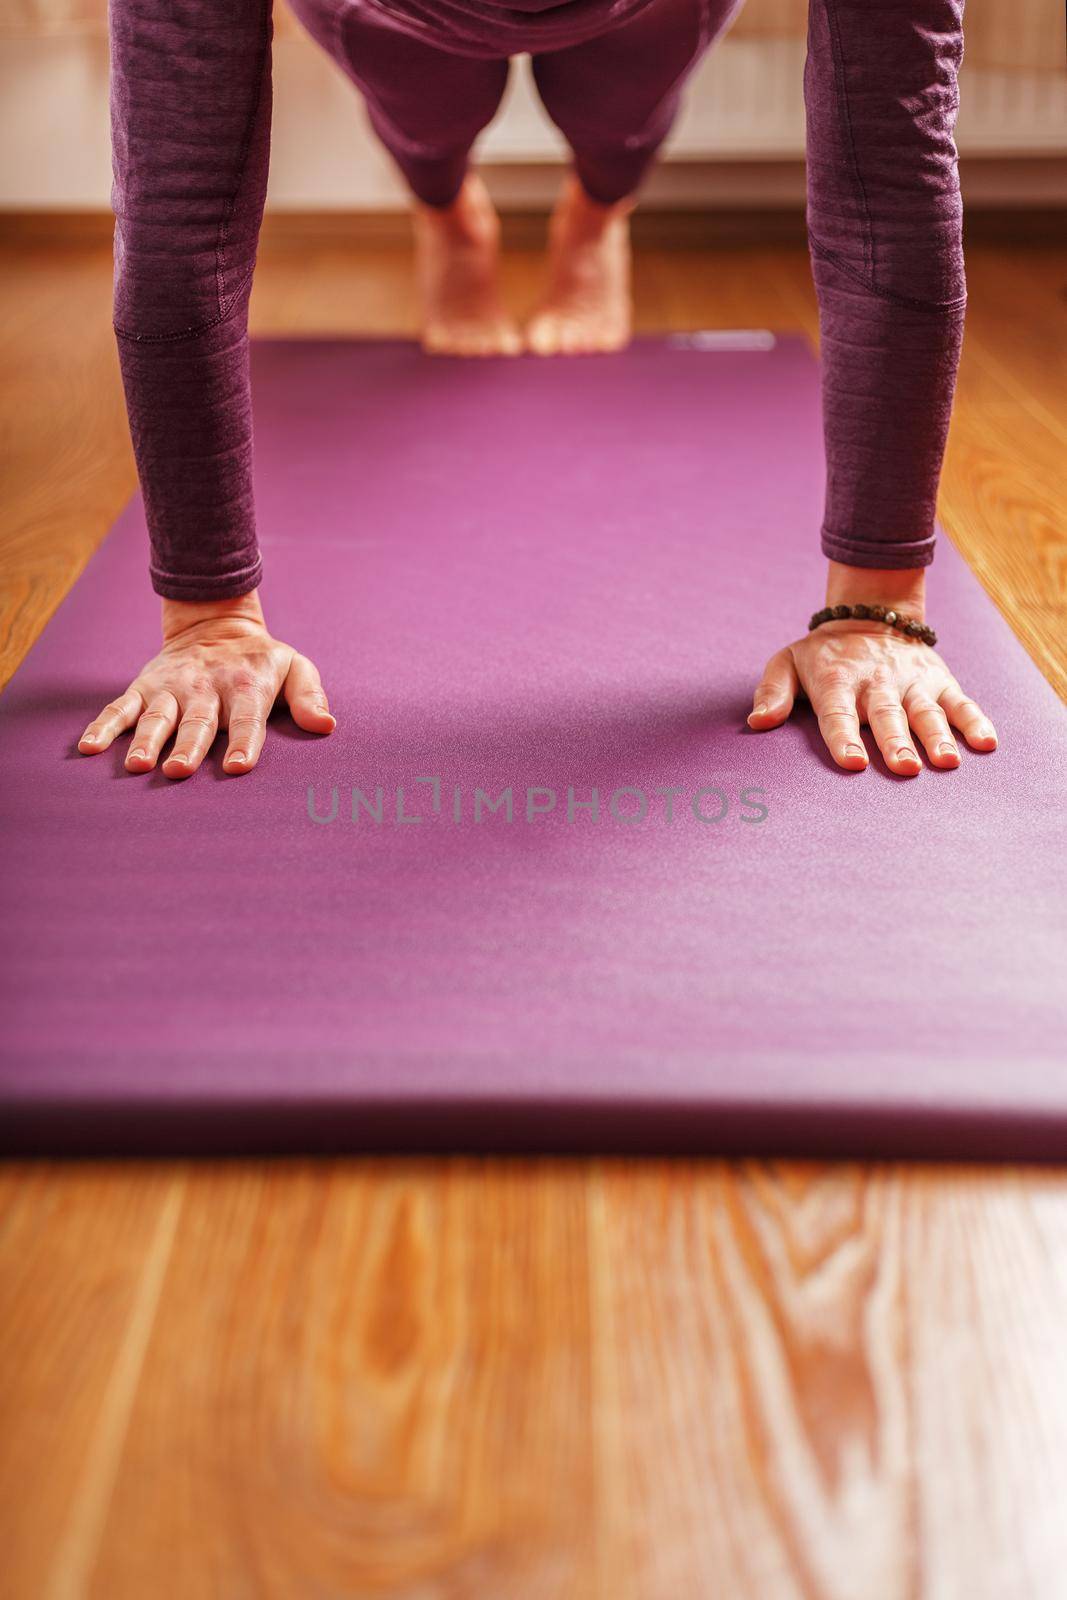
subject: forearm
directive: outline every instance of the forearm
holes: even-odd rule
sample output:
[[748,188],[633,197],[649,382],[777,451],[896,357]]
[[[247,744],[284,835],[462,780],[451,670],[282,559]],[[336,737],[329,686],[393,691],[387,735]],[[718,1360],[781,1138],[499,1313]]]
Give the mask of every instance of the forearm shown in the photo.
[[252,477],[252,430],[246,325],[247,311],[243,306],[232,319],[186,342],[142,345],[119,334],[120,365],[151,546],[150,578],[157,593],[171,600],[230,599],[245,594],[259,582],[261,567],[256,537]]
[[111,88],[115,229],[114,320],[130,424],[151,544],[151,579],[160,595],[176,601],[221,600],[249,593],[260,577],[252,488],[252,428],[247,335],[248,303],[269,160],[270,92],[270,0],[193,0],[178,12],[165,0],[114,0],[111,9]]
[[915,569],[928,565],[934,556],[936,503],[952,406],[963,328],[963,306],[944,311],[914,309],[863,291],[835,267],[815,258],[814,271],[819,290],[826,489],[820,548],[829,559],[855,567]]
[[962,217],[953,131],[957,106],[956,76],[962,51],[961,0],[811,0],[805,89],[808,125],[808,220],[813,272],[819,298],[827,484],[821,548],[833,562],[883,571],[923,568],[933,557],[936,498],[960,353],[966,292],[962,248]]

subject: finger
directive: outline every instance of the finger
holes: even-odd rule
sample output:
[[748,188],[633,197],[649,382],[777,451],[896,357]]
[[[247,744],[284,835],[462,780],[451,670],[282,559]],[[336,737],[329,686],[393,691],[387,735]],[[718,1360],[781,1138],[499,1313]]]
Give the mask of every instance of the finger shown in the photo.
[[224,759],[224,770],[237,775],[250,770],[257,764],[266,736],[266,720],[270,708],[264,696],[245,691],[235,697],[228,715],[228,746]]
[[145,704],[139,692],[131,687],[124,695],[109,704],[94,721],[89,724],[78,743],[78,750],[84,754],[100,753],[110,747],[116,737],[134,724]]
[[750,727],[761,730],[777,726],[786,720],[792,711],[799,686],[797,674],[791,651],[785,648],[775,654],[767,664],[762,678],[754,694],[754,707],[747,720]]
[[177,725],[179,710],[176,698],[168,691],[161,691],[152,696],[146,709],[138,719],[130,749],[126,757],[125,766],[130,772],[146,772],[154,768],[160,752]]
[[855,696],[852,691],[836,686],[831,690],[813,694],[812,701],[823,739],[835,762],[847,770],[863,770],[870,764],[862,738]]
[[864,710],[879,748],[890,770],[901,776],[915,776],[921,769],[921,762],[912,742],[906,714],[897,690],[875,690],[868,696]]
[[218,730],[219,703],[217,698],[207,696],[190,700],[183,709],[174,747],[160,769],[168,778],[179,779],[189,776],[198,769],[211,746]]
[[960,731],[974,750],[990,751],[996,748],[998,741],[994,727],[980,707],[965,695],[957,683],[944,691],[938,699],[952,725]]
[[336,720],[330,712],[318,671],[312,662],[302,655],[294,654],[291,666],[283,686],[283,693],[294,721],[306,731],[327,734],[336,727]]
[[904,708],[913,731],[921,741],[933,766],[949,770],[960,765],[959,750],[951,733],[944,711],[926,694],[917,690],[908,692],[904,698]]

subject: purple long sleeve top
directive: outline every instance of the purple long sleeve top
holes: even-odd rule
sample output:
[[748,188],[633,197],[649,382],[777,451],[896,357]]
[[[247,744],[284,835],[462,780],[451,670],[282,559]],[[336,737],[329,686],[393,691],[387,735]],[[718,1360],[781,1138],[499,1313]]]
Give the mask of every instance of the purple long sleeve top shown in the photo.
[[[268,170],[271,106],[271,0],[111,0],[115,260],[114,317],[129,418],[151,542],[151,580],[160,596],[181,600],[229,599],[251,591],[261,579],[252,487],[252,424],[247,336],[248,306]],[[961,343],[965,292],[954,126],[962,45],[962,0],[811,0],[805,81],[809,244],[820,312],[827,481],[821,550],[836,561],[864,567],[913,568],[932,560],[935,503]],[[527,16],[532,41],[542,20],[557,43],[564,10],[575,41],[602,31],[618,0],[539,1]],[[496,9],[513,27],[516,13],[478,0],[449,0],[489,42]]]

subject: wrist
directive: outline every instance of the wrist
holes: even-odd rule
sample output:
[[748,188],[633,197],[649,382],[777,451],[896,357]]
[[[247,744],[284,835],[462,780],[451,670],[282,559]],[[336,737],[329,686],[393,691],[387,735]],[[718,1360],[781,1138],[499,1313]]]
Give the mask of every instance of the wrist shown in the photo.
[[827,564],[826,605],[882,604],[896,609],[917,620],[925,620],[925,568],[909,569],[881,569],[852,567],[832,560]]
[[161,606],[163,640],[167,642],[201,623],[234,620],[265,627],[258,591],[254,590],[238,598],[213,601],[183,601],[162,599]]

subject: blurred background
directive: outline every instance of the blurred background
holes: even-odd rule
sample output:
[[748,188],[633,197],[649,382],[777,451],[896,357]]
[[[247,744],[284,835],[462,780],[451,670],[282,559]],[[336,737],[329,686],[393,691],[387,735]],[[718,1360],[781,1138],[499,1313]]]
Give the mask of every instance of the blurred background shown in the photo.
[[[686,108],[645,199],[649,207],[795,208],[802,202],[804,133],[802,86],[807,0],[749,0],[724,41],[710,55],[690,88]],[[107,106],[106,0],[6,0],[0,27],[4,59],[0,75],[0,208],[90,211],[107,208],[110,177]],[[959,131],[966,199],[971,206],[1063,207],[1067,202],[1062,161],[1067,152],[1067,95],[1063,0],[968,0]],[[404,207],[404,191],[361,115],[354,115],[354,91],[276,0],[274,149],[268,205],[274,211],[395,211]],[[563,146],[534,99],[525,62],[518,62],[502,112],[479,148],[501,206],[540,206],[552,196]]]

